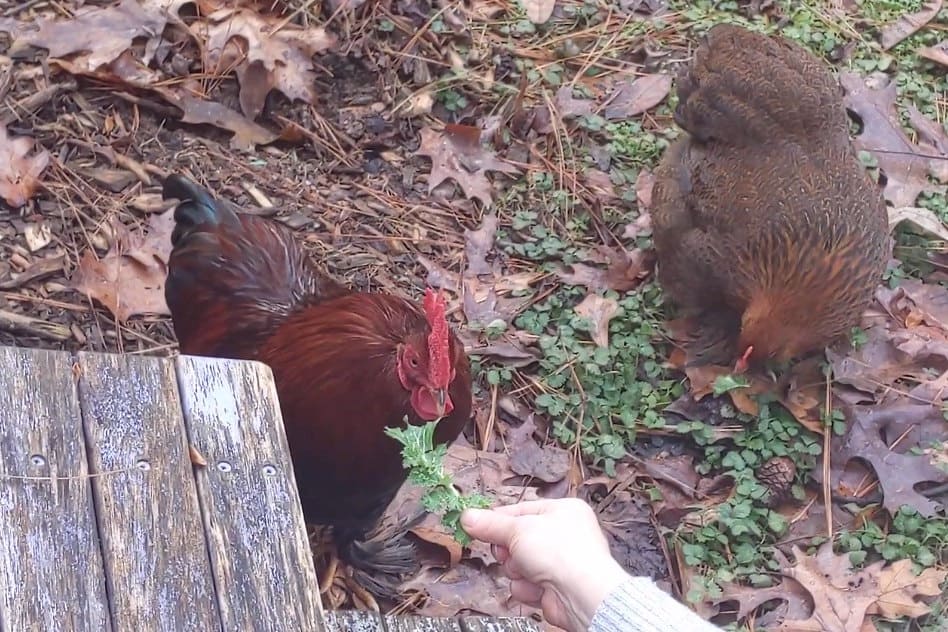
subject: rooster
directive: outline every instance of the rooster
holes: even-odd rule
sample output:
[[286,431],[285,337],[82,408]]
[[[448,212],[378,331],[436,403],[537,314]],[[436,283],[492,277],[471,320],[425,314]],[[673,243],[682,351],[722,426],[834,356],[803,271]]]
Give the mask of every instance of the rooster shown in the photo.
[[353,291],[317,271],[288,228],[269,219],[239,214],[229,203],[215,200],[208,191],[183,176],[172,174],[163,182],[163,198],[178,199],[165,294],[182,354],[262,361],[272,368],[306,522],[331,526],[339,557],[361,573],[375,595],[392,596],[396,578],[414,567],[413,548],[401,538],[381,543],[366,540],[406,478],[398,443],[383,432],[386,427],[403,427],[405,416],[413,424],[439,419],[434,439],[440,444],[455,441],[472,414],[471,368],[460,341],[446,323],[444,298],[428,289],[421,306],[391,294]]

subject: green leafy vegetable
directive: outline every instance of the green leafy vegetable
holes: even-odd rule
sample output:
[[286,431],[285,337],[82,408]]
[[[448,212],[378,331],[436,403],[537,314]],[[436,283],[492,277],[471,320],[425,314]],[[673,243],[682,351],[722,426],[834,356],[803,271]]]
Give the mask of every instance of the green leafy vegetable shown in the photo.
[[451,476],[444,470],[443,461],[447,451],[447,446],[443,444],[434,446],[434,431],[439,420],[432,421],[420,426],[407,424],[407,428],[386,428],[384,432],[402,445],[403,466],[410,471],[408,480],[424,488],[425,492],[421,499],[422,504],[426,511],[442,515],[442,524],[453,530],[454,537],[461,545],[469,545],[472,539],[460,526],[460,515],[463,510],[469,508],[489,508],[489,499],[479,494],[461,495],[454,486]]

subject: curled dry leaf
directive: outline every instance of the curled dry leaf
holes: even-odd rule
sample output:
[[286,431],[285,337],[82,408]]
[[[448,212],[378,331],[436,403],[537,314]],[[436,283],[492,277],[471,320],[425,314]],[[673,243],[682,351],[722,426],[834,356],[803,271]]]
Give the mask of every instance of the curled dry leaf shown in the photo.
[[555,0],[520,0],[523,6],[528,19],[535,24],[542,24],[548,21],[552,15],[555,7]]
[[903,222],[907,223],[939,239],[948,241],[948,228],[934,212],[929,209],[920,207],[905,207],[895,208],[889,207],[888,212],[889,225],[890,231]]
[[652,194],[655,182],[655,176],[649,169],[642,169],[637,176],[635,184],[636,201],[640,212],[643,212],[651,208],[652,203]]
[[465,246],[465,255],[467,262],[466,276],[474,276],[492,274],[492,270],[486,259],[493,249],[495,235],[498,225],[498,217],[494,214],[486,214],[478,230],[464,230]]
[[481,132],[479,128],[470,126],[448,124],[441,132],[427,127],[421,131],[421,141],[417,154],[429,157],[432,162],[431,172],[428,178],[429,193],[448,178],[454,179],[467,197],[479,199],[486,208],[492,203],[491,185],[486,175],[486,171],[496,171],[509,174],[518,174],[518,169],[506,162],[497,158],[493,152],[482,145],[480,141]]
[[638,78],[632,82],[623,82],[608,98],[604,113],[604,117],[609,120],[618,120],[637,116],[658,105],[666,98],[670,91],[672,84],[672,79],[670,75],[662,74],[653,74]]
[[75,61],[87,70],[92,71],[114,60],[131,47],[135,38],[148,37],[150,42],[146,47],[146,64],[150,57],[149,52],[154,51],[170,15],[160,2],[140,2],[136,0],[122,0],[118,5],[104,8],[84,7],[77,10],[73,18],[67,19],[42,18],[38,22],[39,30],[22,33],[18,42],[47,49],[51,57],[58,58],[77,53],[84,53],[81,62]]
[[[113,240],[110,250],[99,260],[91,250],[87,250],[82,256],[72,282],[74,288],[100,303],[111,311],[120,322],[125,322],[134,315],[143,314],[170,315],[164,296],[164,287],[171,246],[170,236],[174,226],[173,209],[159,215],[150,215],[145,233],[126,234]],[[124,233],[124,228],[119,226],[115,233]]]
[[856,632],[866,629],[864,625],[869,614],[881,614],[893,618],[902,616],[917,617],[928,613],[931,609],[919,598],[940,595],[939,584],[948,576],[948,572],[929,568],[916,577],[912,572],[912,560],[901,560],[887,567],[880,561],[860,570],[854,569],[847,554],[837,555],[833,553],[833,541],[828,541],[822,545],[814,556],[808,556],[796,545],[792,549],[795,560],[792,567],[784,560],[787,567],[782,570],[783,574],[799,583],[810,595],[813,601],[813,611],[807,619],[786,619],[774,629],[789,632]]
[[920,10],[914,13],[904,13],[895,21],[881,28],[880,38],[883,49],[888,50],[915,33],[926,25],[938,14],[942,7],[942,0],[929,0],[923,4]]
[[534,437],[536,429],[535,418],[533,414],[529,414],[520,426],[507,426],[506,436],[511,469],[514,473],[535,478],[546,483],[554,483],[563,479],[569,471],[570,465],[569,452],[555,445],[540,445]]
[[157,92],[182,111],[182,122],[196,124],[208,124],[232,132],[231,147],[246,151],[252,151],[256,145],[266,145],[278,139],[279,135],[250,120],[238,112],[219,103],[198,98],[184,91],[176,91],[169,88],[156,88]]
[[[948,483],[948,474],[932,463],[928,455],[913,454],[907,446],[917,445],[919,437],[935,440],[948,441],[948,434],[940,409],[925,403],[906,403],[897,401],[888,405],[845,407],[847,430],[843,436],[832,438],[831,485],[837,489],[849,462],[855,459],[872,467],[883,493],[883,505],[893,516],[904,504],[914,508],[923,516],[930,517],[945,509],[944,505],[916,491],[917,487],[925,483],[939,484]],[[817,468],[813,476],[822,480],[822,472]]]
[[587,99],[579,99],[573,96],[573,88],[569,85],[565,85],[558,89],[555,97],[556,109],[563,118],[570,118],[583,116],[592,114],[594,102]]
[[933,147],[920,147],[911,142],[901,127],[895,104],[897,94],[895,84],[883,73],[875,73],[865,80],[857,74],[843,71],[838,79],[846,92],[844,103],[846,108],[856,113],[862,120],[862,132],[854,139],[858,149],[868,151],[873,154],[880,168],[886,175],[885,197],[896,207],[914,206],[918,195],[924,191],[941,192],[945,189],[929,182],[929,175],[942,182],[948,180],[948,156]]
[[39,186],[39,177],[50,161],[50,154],[43,148],[33,151],[36,145],[31,137],[10,137],[5,126],[0,126],[0,195],[11,207],[18,208],[24,205],[33,197]]
[[593,294],[589,294],[582,302],[575,307],[576,314],[590,321],[592,338],[596,345],[600,347],[609,347],[609,335],[608,330],[610,321],[617,313],[619,309],[618,303],[614,299]]
[[605,256],[608,265],[605,269],[578,262],[567,266],[561,266],[556,275],[564,282],[571,285],[582,285],[592,291],[611,290],[619,292],[626,292],[639,286],[651,271],[655,253],[636,248],[630,251],[624,249],[616,250],[600,246],[599,252]]
[[924,58],[944,66],[948,66],[948,40],[945,40],[934,46],[922,48],[918,51],[918,55]]
[[316,99],[313,55],[329,50],[335,43],[335,37],[321,27],[301,27],[278,17],[265,16],[251,10],[227,8],[217,11],[208,16],[207,21],[196,22],[192,27],[200,39],[206,42],[205,71],[214,74],[235,70],[240,84],[240,103],[243,114],[252,120],[260,115],[270,90],[277,89],[289,99],[312,104]]

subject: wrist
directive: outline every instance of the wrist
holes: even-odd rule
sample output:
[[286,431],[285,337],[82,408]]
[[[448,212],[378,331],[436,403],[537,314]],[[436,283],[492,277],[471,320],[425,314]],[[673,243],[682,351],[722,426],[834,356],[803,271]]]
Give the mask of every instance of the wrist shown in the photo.
[[570,611],[570,617],[573,621],[572,629],[585,631],[589,626],[593,617],[605,598],[623,582],[630,577],[610,555],[608,559],[599,564],[590,564],[561,581],[556,588],[563,602]]

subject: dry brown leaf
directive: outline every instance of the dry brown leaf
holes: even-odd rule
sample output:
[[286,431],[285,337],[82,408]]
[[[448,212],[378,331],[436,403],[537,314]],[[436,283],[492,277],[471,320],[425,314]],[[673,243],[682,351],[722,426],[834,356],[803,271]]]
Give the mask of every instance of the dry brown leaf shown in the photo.
[[226,8],[215,12],[208,16],[206,21],[196,22],[192,28],[201,41],[206,41],[204,66],[206,72],[216,75],[236,70],[240,88],[240,105],[244,115],[254,121],[262,111],[267,95],[275,88],[289,99],[312,104],[316,99],[313,55],[331,49],[337,38],[321,27],[301,27],[278,17],[263,16],[251,10]]
[[47,49],[51,57],[62,57],[77,53],[84,53],[82,65],[89,70],[94,70],[114,60],[131,47],[135,38],[148,37],[150,42],[146,47],[146,64],[150,57],[148,53],[155,48],[169,18],[169,14],[160,2],[140,2],[136,0],[122,0],[118,5],[106,8],[84,7],[77,10],[72,19],[39,19],[39,30],[22,33],[18,41],[33,46]]
[[593,101],[586,99],[579,99],[573,96],[573,89],[571,85],[566,85],[559,88],[556,93],[555,100],[557,111],[564,118],[570,118],[584,116],[592,114],[593,110]]
[[889,207],[888,211],[889,225],[890,231],[904,221],[927,233],[939,239],[948,241],[948,228],[934,212],[929,209],[920,207],[903,207],[897,208]]
[[33,138],[24,136],[10,137],[5,126],[0,126],[0,195],[11,207],[18,208],[26,204],[36,192],[39,186],[39,177],[50,161],[50,154],[41,147],[34,152],[36,145]]
[[493,270],[486,260],[493,248],[495,235],[498,225],[498,217],[493,214],[486,214],[478,230],[464,230],[465,244],[465,254],[467,262],[467,268],[464,274],[474,276],[492,274]]
[[931,609],[927,604],[917,601],[918,596],[934,597],[942,594],[940,585],[948,576],[948,571],[938,570],[930,567],[917,576],[913,570],[914,565],[911,559],[901,559],[882,569],[878,574],[877,578],[880,594],[878,601],[869,610],[869,614],[879,614],[886,618],[893,619],[902,617],[917,618],[929,613]]
[[625,82],[617,88],[607,100],[604,113],[604,117],[609,120],[625,119],[639,115],[661,103],[669,94],[672,84],[671,75],[661,74],[641,76],[632,82]]
[[509,456],[509,466],[514,473],[535,478],[546,483],[554,483],[563,479],[569,471],[570,465],[569,452],[553,444],[541,446],[533,436],[536,429],[535,418],[533,414],[529,414],[520,426],[506,426],[507,430],[505,434]]
[[582,263],[575,263],[568,266],[558,266],[557,275],[566,284],[586,286],[590,291],[613,290],[619,292],[626,292],[639,286],[651,271],[654,260],[654,252],[636,248],[630,251],[623,249],[615,250],[603,246],[598,248],[599,254],[603,255],[608,265],[605,269]]
[[246,151],[252,151],[256,145],[266,145],[278,139],[279,135],[250,120],[238,112],[219,103],[198,98],[182,90],[176,91],[169,88],[158,88],[157,92],[182,111],[182,122],[197,124],[208,124],[232,132],[231,147]]
[[780,611],[781,618],[798,619],[807,617],[810,611],[810,605],[807,598],[807,593],[799,583],[789,578],[783,578],[777,585],[763,588],[757,588],[730,582],[721,584],[722,595],[712,600],[713,604],[717,606],[734,600],[738,604],[737,621],[741,622],[756,611],[758,607],[768,602],[777,601],[783,602],[777,607]]
[[518,169],[506,162],[497,158],[493,152],[482,145],[480,141],[480,128],[469,126],[448,124],[441,132],[428,127],[421,131],[421,141],[417,154],[429,157],[433,163],[428,180],[429,193],[450,177],[459,185],[466,196],[480,200],[485,207],[489,207],[492,201],[491,185],[486,176],[486,171],[496,171],[509,174],[518,174]]
[[926,25],[938,14],[942,7],[942,0],[930,0],[923,4],[921,9],[914,13],[904,13],[894,22],[886,25],[881,29],[880,40],[884,50],[888,50],[915,33]]
[[948,40],[945,40],[936,45],[919,49],[918,55],[933,62],[946,66],[948,66]]
[[[928,455],[912,453],[910,447],[928,441],[948,441],[948,432],[940,409],[927,403],[897,400],[890,404],[867,406],[843,406],[848,428],[843,436],[833,436],[830,486],[837,490],[850,460],[856,460],[872,467],[883,493],[883,507],[893,515],[904,505],[910,506],[927,518],[945,509],[943,504],[920,493],[916,487],[927,483],[940,484],[948,482],[948,474],[937,467]],[[818,467],[814,472],[815,479],[822,480],[822,471]]]
[[787,632],[860,632],[869,609],[878,597],[873,575],[868,569],[858,572],[853,571],[847,555],[837,556],[833,554],[831,541],[823,545],[813,557],[808,556],[797,546],[792,547],[795,564],[783,570],[783,574],[795,580],[811,595],[814,605],[812,614],[806,619],[783,620],[776,629]]
[[526,15],[529,20],[535,24],[542,24],[548,21],[552,15],[555,7],[555,0],[521,0]]
[[435,617],[454,617],[463,611],[473,611],[490,617],[520,617],[532,615],[536,610],[518,603],[510,597],[509,580],[501,574],[499,565],[494,564],[484,569],[478,568],[471,564],[461,564],[450,569],[430,568],[424,570],[411,580],[402,584],[401,591],[418,591],[428,596],[427,602],[417,611],[417,615]]
[[883,560],[860,570],[853,569],[848,554],[834,555],[832,540],[822,545],[814,556],[808,556],[797,546],[792,547],[795,563],[782,571],[784,575],[797,581],[813,597],[813,613],[806,619],[789,619],[783,621],[774,629],[787,632],[862,632],[869,614],[883,614],[887,616],[920,616],[930,611],[928,606],[918,601],[920,596],[932,596],[940,594],[939,583],[948,576],[948,572],[928,569],[916,578],[911,574],[911,560],[903,560],[885,568]]
[[652,206],[652,194],[655,182],[655,176],[649,169],[642,169],[639,173],[636,179],[635,186],[636,199],[639,211],[644,214]]
[[614,299],[600,296],[596,294],[588,294],[585,299],[574,308],[576,314],[590,321],[592,339],[598,347],[608,347],[609,341],[609,335],[608,330],[611,319],[615,316],[619,309],[618,303]]
[[880,168],[886,175],[885,197],[896,207],[914,206],[918,196],[922,191],[942,192],[946,188],[933,185],[929,180],[929,174],[941,182],[948,180],[948,155],[938,151],[936,147],[917,146],[911,142],[901,127],[895,104],[897,94],[895,84],[883,73],[875,73],[865,80],[855,73],[842,72],[839,79],[846,92],[844,102],[846,107],[857,114],[862,120],[862,132],[854,139],[858,149],[871,152],[875,157]]
[[[164,287],[171,246],[170,236],[174,226],[173,209],[159,215],[150,215],[145,233],[126,234],[114,240],[108,253],[99,260],[90,249],[84,253],[72,281],[73,287],[108,308],[120,322],[125,322],[134,315],[143,314],[170,315],[164,296]],[[115,227],[117,234],[125,233],[124,227],[119,225]]]

